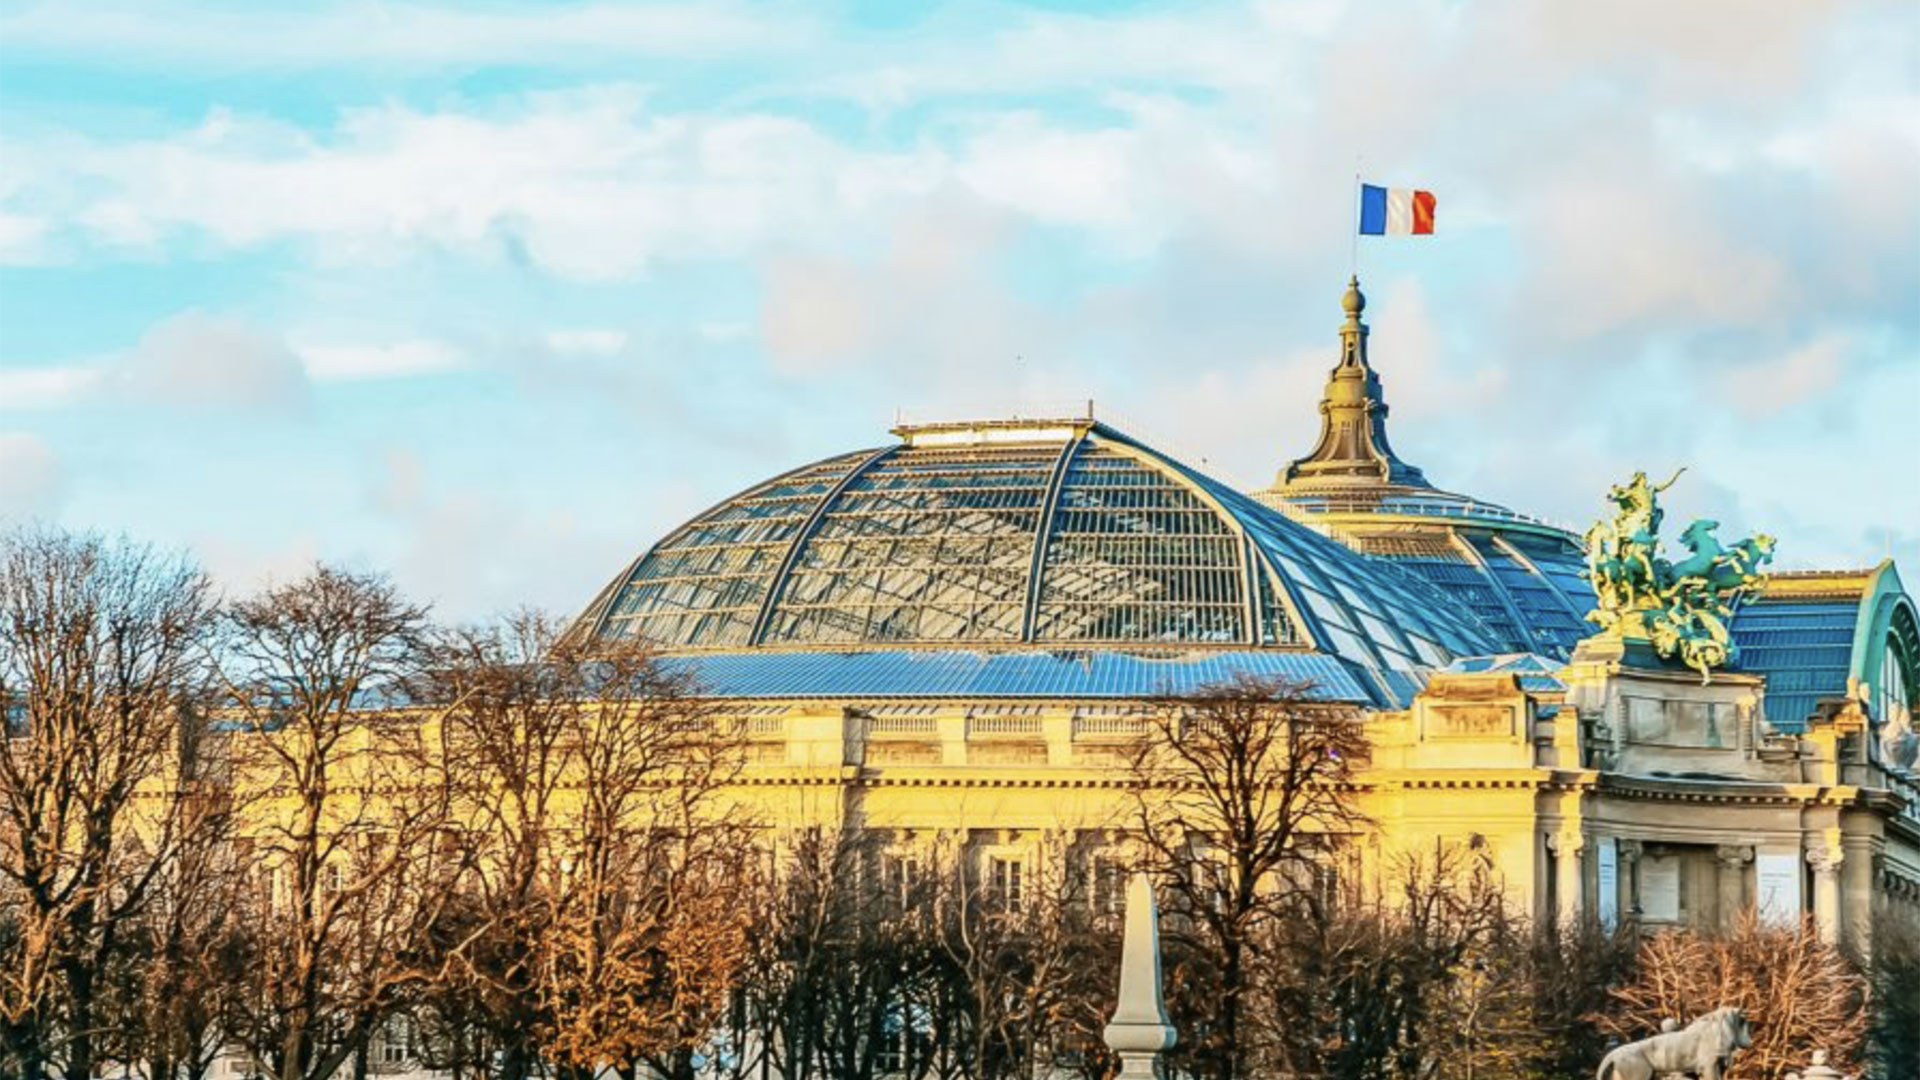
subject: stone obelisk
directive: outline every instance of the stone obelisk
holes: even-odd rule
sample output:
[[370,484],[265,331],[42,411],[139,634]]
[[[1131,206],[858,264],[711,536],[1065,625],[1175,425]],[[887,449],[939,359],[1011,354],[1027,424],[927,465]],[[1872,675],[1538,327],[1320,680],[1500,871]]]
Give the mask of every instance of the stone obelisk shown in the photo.
[[1158,1080],[1161,1076],[1161,1052],[1176,1045],[1176,1031],[1169,1023],[1163,999],[1157,907],[1149,878],[1143,873],[1133,874],[1126,899],[1125,924],[1116,1010],[1103,1033],[1105,1043],[1120,1057],[1122,1080]]

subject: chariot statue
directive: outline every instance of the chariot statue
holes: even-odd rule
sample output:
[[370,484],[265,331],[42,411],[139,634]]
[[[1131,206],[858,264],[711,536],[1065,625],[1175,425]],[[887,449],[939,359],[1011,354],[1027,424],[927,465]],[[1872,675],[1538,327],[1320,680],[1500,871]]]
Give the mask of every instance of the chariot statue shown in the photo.
[[1741,600],[1765,583],[1764,566],[1771,562],[1776,541],[1765,533],[1724,546],[1715,535],[1719,522],[1704,519],[1693,522],[1678,537],[1688,555],[1676,562],[1662,557],[1659,533],[1663,515],[1657,496],[1677,481],[1683,469],[1661,484],[1651,484],[1645,472],[1636,472],[1627,484],[1611,486],[1608,499],[1616,507],[1611,521],[1598,521],[1586,532],[1587,575],[1596,592],[1597,608],[1587,616],[1605,632],[1649,644],[1659,656],[1680,661],[1709,681],[1712,670],[1738,659],[1728,626]]

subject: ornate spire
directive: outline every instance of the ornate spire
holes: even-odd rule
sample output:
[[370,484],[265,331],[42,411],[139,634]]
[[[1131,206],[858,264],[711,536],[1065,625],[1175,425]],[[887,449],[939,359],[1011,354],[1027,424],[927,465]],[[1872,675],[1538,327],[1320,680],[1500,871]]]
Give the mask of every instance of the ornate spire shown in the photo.
[[1378,378],[1369,365],[1367,349],[1368,328],[1360,319],[1366,303],[1355,276],[1341,301],[1347,318],[1340,331],[1341,355],[1338,365],[1331,371],[1320,407],[1323,425],[1317,444],[1308,456],[1290,462],[1277,477],[1276,487],[1290,493],[1310,489],[1391,485],[1431,488],[1419,470],[1397,459],[1389,445],[1385,425],[1388,410]]

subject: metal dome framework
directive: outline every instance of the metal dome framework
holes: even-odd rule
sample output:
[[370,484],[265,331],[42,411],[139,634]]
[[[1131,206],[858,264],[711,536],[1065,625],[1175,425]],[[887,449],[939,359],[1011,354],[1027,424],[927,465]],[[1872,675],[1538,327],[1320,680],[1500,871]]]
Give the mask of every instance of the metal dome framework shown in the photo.
[[1326,652],[1398,682],[1461,656],[1497,651],[1498,642],[1476,617],[1411,575],[1358,554],[1095,420],[1073,419],[898,427],[898,445],[838,456],[780,475],[719,504],[668,535],[607,586],[582,616],[580,629],[598,638],[646,638],[670,653],[934,647],[984,649],[1115,647]]

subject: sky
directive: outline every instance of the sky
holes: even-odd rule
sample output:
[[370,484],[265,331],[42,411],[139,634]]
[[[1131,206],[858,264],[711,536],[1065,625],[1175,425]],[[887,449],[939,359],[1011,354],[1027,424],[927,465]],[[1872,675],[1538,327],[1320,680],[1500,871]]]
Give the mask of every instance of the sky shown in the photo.
[[[1580,528],[1601,514],[1605,487],[1635,471],[1689,470],[1666,498],[1671,516],[1778,534],[1780,567],[1868,567],[1890,554],[1920,583],[1920,4],[1764,0],[1189,4],[279,3],[0,3],[0,523],[41,521],[188,549],[235,594],[293,576],[317,559],[385,573],[451,620],[479,619],[526,604],[569,613],[677,522],[763,478],[828,455],[886,443],[895,422],[1095,411],[1111,423],[1224,479],[1254,488],[1312,446],[1345,283],[1357,257],[1396,450],[1439,485]],[[1352,240],[1354,175],[1437,194],[1436,236]]]

